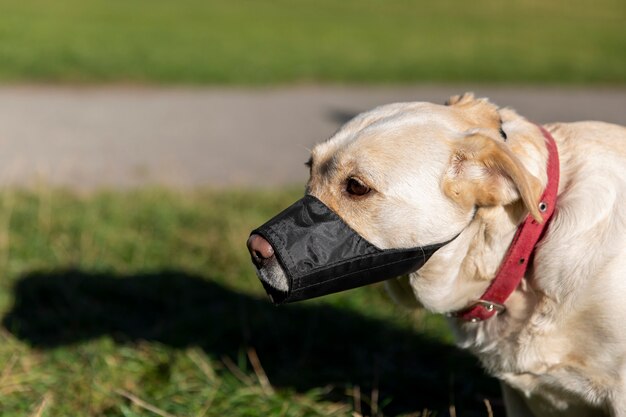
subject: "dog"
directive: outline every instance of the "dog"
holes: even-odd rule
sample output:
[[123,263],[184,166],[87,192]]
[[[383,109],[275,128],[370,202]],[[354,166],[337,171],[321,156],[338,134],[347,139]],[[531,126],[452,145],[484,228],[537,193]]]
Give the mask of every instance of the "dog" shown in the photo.
[[[423,247],[436,242],[446,242],[416,271],[385,283],[395,301],[410,307],[422,306],[435,313],[446,314],[459,346],[474,353],[488,372],[500,380],[508,416],[626,416],[626,127],[600,122],[557,123],[538,126],[508,108],[502,108],[470,93],[450,98],[444,106],[422,102],[388,104],[356,116],[329,139],[313,148],[309,162],[310,174],[306,192],[334,212],[361,237],[380,249]],[[538,230],[529,246],[530,256],[512,260],[512,268],[522,268],[519,279],[500,303],[483,301],[519,239],[520,228],[527,223]],[[264,285],[286,290],[288,278],[283,266],[277,261],[271,242],[254,233],[247,243]],[[541,201],[553,189],[550,202]],[[483,315],[471,315],[480,307]]]

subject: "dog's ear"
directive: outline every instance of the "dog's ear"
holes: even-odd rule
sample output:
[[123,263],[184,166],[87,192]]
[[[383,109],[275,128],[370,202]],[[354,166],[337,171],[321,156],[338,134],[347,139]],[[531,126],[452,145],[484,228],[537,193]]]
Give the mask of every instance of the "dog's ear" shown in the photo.
[[469,92],[462,95],[453,96],[448,99],[445,104],[459,111],[459,115],[470,125],[479,128],[486,128],[493,129],[500,131],[502,122],[498,110],[498,106],[492,103],[487,98],[475,98],[473,93]]
[[515,155],[499,137],[491,137],[491,130],[474,129],[453,145],[453,152],[449,167],[444,178],[443,185],[446,195],[460,204],[469,207],[473,206],[484,207],[510,204],[520,198],[530,213],[537,221],[542,222],[542,218],[538,209],[538,205],[542,189],[538,179],[528,172]]

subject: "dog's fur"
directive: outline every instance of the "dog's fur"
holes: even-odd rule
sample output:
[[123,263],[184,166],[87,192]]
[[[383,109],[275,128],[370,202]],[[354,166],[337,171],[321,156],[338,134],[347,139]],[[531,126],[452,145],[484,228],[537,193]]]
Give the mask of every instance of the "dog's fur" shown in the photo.
[[[463,309],[479,298],[493,279],[517,228],[528,213],[538,218],[537,204],[546,183],[547,149],[540,129],[510,109],[502,109],[487,101],[468,94],[451,98],[446,106],[424,103],[405,103],[386,105],[360,115],[341,128],[331,139],[313,148],[308,193],[318,197],[363,237],[380,248],[416,247],[444,241],[462,232],[454,241],[438,251],[418,272],[387,284],[393,297],[403,304],[423,306],[439,314]],[[599,122],[545,125],[556,141],[559,150],[561,177],[556,210],[522,283],[506,302],[506,312],[483,322],[472,323],[449,319],[460,346],[475,353],[489,373],[501,379],[509,416],[626,416],[626,128]],[[346,191],[348,179],[355,178],[372,189],[364,196],[355,196]]]

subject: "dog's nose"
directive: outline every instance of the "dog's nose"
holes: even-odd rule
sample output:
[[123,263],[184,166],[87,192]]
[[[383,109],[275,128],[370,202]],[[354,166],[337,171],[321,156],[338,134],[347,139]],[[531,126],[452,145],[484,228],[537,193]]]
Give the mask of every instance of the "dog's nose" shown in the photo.
[[268,241],[261,236],[256,234],[252,234],[249,238],[247,242],[247,246],[251,256],[253,262],[258,269],[265,265],[266,262],[274,256],[274,251],[272,247]]

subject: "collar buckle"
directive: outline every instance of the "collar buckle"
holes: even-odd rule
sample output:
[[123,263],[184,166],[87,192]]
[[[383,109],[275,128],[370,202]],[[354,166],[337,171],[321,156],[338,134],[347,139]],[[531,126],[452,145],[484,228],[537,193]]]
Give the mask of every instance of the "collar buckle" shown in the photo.
[[[483,307],[488,313],[495,312],[496,315],[504,313],[506,310],[506,306],[502,304],[487,300],[479,299],[473,303],[469,308],[473,308],[479,306]],[[475,322],[484,320],[477,317],[474,317],[469,321]]]
[[[471,311],[475,311],[476,308],[481,307],[488,313],[492,313],[492,312],[496,315],[504,313],[506,310],[506,306],[502,304],[492,301],[480,299],[471,304],[466,308],[460,311],[456,312],[447,313],[446,316],[451,317],[456,317],[458,318],[464,315],[464,313]],[[478,314],[472,314],[472,317],[468,321],[475,323],[486,320],[487,318],[491,318],[493,316],[491,314],[487,317],[483,318]]]

